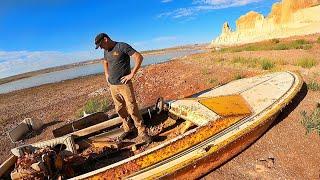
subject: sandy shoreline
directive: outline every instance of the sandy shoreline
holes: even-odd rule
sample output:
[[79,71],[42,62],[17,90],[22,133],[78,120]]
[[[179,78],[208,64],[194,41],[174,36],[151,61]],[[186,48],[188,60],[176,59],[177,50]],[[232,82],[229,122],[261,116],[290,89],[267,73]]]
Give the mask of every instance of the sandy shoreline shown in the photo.
[[[247,67],[246,65],[233,63],[233,59],[240,56],[249,58],[256,57],[263,57],[273,59],[287,59],[291,61],[304,56],[313,57],[320,63],[320,44],[308,50],[260,51],[255,52],[250,51],[231,53],[208,52],[196,54],[159,64],[146,66],[139,70],[133,81],[139,107],[151,106],[160,95],[167,100],[181,98],[218,85],[226,83],[240,77],[248,77],[273,71],[292,70],[300,72],[307,83],[313,80],[319,81],[320,65],[309,69],[298,67],[291,64],[277,64],[276,68],[268,71],[263,70],[259,67]],[[84,105],[86,101],[94,96],[108,99],[110,103],[110,109],[109,114],[113,112],[113,105],[109,90],[106,84],[103,74],[98,74],[30,88],[16,91],[0,95],[0,136],[1,141],[0,156],[1,163],[9,156],[10,149],[16,146],[52,138],[52,130],[75,118],[75,114]],[[319,177],[320,170],[319,137],[316,133],[305,135],[305,130],[300,121],[300,111],[305,110],[311,111],[320,97],[320,91],[308,91],[304,98],[293,111],[283,118],[257,141],[242,153],[203,178],[206,179],[237,179],[241,178],[258,179],[276,179],[280,178],[287,179],[315,179]],[[32,136],[24,141],[17,144],[12,144],[6,135],[6,131],[14,126],[26,117],[30,117],[44,122],[47,126],[36,136]],[[258,159],[269,158],[275,159],[271,168],[267,167]]]

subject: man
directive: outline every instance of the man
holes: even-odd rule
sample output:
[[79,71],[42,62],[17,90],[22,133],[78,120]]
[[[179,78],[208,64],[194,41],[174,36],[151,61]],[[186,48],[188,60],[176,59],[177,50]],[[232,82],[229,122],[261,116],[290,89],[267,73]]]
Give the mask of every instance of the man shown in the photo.
[[[113,41],[108,35],[104,33],[99,33],[95,39],[96,49],[100,48],[104,50],[104,59],[103,61],[105,76],[110,88],[111,93],[115,106],[115,108],[118,114],[122,119],[124,132],[118,139],[121,140],[125,139],[134,129],[131,119],[133,120],[134,124],[138,131],[138,138],[147,143],[151,143],[151,139],[148,135],[141,115],[138,108],[135,97],[133,87],[131,80],[137,72],[141,65],[143,58],[143,56],[129,45],[126,43]],[[130,56],[132,56],[135,62],[135,67],[131,70],[130,65]]]

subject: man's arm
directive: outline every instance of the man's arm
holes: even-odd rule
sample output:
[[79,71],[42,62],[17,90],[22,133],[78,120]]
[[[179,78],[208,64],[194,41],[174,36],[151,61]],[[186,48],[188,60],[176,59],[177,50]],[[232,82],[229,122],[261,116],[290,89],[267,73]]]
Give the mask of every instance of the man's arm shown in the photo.
[[133,67],[131,74],[132,72],[133,76],[135,75],[140,67],[143,60],[143,56],[138,52],[135,52],[132,56],[134,60],[135,64],[134,69]]
[[108,69],[108,63],[106,59],[103,59],[102,61],[104,69],[105,77],[108,83],[109,72]]
[[134,67],[129,75],[127,75],[121,78],[121,83],[122,83],[126,84],[128,81],[132,79],[139,69],[143,60],[143,56],[138,52],[135,52],[132,56],[134,60],[135,64]]

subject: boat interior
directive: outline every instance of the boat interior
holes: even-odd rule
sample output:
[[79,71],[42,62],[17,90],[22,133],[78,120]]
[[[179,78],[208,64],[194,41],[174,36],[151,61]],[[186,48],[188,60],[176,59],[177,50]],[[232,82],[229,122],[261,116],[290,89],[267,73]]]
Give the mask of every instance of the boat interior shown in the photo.
[[[53,131],[56,141],[45,142],[40,145],[36,144],[19,147],[12,150],[16,155],[20,156],[15,164],[7,172],[4,177],[8,178],[13,177],[29,179],[46,176],[52,178],[62,177],[69,178],[77,176],[126,159],[165,142],[178,136],[196,127],[196,125],[190,124],[167,111],[159,111],[154,105],[140,111],[149,134],[152,138],[152,143],[146,144],[137,138],[138,134],[136,130],[123,140],[119,142],[118,138],[124,131],[122,127],[122,121],[116,114],[109,116],[101,112],[95,113],[58,128]],[[29,167],[41,159],[45,161],[43,157],[44,154],[48,155],[48,160],[43,166],[39,165],[39,172]],[[66,138],[71,139],[73,148],[71,147]]]

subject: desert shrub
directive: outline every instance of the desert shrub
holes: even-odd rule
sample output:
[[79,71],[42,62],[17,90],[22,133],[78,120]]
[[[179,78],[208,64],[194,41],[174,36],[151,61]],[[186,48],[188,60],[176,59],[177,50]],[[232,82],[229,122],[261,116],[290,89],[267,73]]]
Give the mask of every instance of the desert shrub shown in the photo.
[[279,60],[275,61],[275,64],[284,65],[290,64],[289,63],[287,60],[283,59],[277,59]]
[[245,51],[246,46],[244,47],[233,47],[224,49],[224,52],[240,52]]
[[309,46],[309,47],[312,45],[309,45],[309,42],[303,39],[298,39],[300,40],[296,40],[290,43],[290,47],[292,47],[289,49],[304,49],[305,46]]
[[84,111],[88,114],[90,114],[98,112],[105,112],[109,110],[109,104],[108,100],[104,99],[100,99],[94,98],[96,99],[91,99],[87,101],[83,107],[79,111],[77,117],[82,117],[84,115]]
[[275,44],[279,43],[281,41],[278,39],[271,39],[271,42]]
[[206,69],[202,69],[202,74],[205,75],[209,75],[210,73],[209,69],[205,68]]
[[235,57],[232,59],[232,63],[241,63],[242,64],[247,62],[247,60],[243,57],[237,56],[239,57]]
[[307,50],[311,49],[312,47],[312,45],[310,44],[305,44],[307,45],[303,45],[302,49]]
[[234,77],[235,81],[236,80],[244,78],[245,77],[241,74],[237,73]]
[[257,51],[264,50],[262,46],[256,45],[251,45],[244,47],[244,49],[242,50],[247,51]]
[[317,40],[317,43],[320,43],[320,35]]
[[293,41],[294,44],[301,45],[308,44],[309,42],[303,39],[301,39]]
[[255,66],[256,68],[259,60],[258,58],[248,58],[242,57],[238,56],[240,57],[234,57],[232,61],[232,63],[235,63],[245,65],[248,67],[254,68]]
[[272,69],[275,65],[274,62],[271,61],[267,59],[262,59],[261,62],[261,68],[264,70],[268,70]]
[[308,115],[306,111],[302,111],[301,114],[302,118],[301,123],[306,129],[306,134],[313,132],[311,131],[316,131],[320,136],[320,107],[317,107],[312,113]]
[[296,65],[299,66],[303,67],[304,68],[310,68],[317,65],[317,63],[315,59],[311,58],[304,57],[306,58],[302,58],[298,59]]
[[320,84],[315,81],[311,81],[311,82],[307,84],[308,89],[314,91],[320,91]]
[[[247,44],[239,46],[224,48],[220,51],[225,52],[235,52],[250,51],[254,51],[273,50],[279,50],[298,49],[305,49],[305,50],[313,48],[311,43],[303,39],[299,39],[294,41],[280,42],[280,40],[278,39],[272,39],[268,42],[262,42]],[[319,43],[320,41],[320,36],[319,38]]]
[[275,63],[272,61],[268,59],[264,58],[252,58],[238,57],[234,57],[232,61],[232,63],[241,64],[251,68],[260,67],[265,70],[269,70],[275,67]]
[[288,43],[282,43],[278,44],[271,49],[277,50],[281,50],[296,49],[311,49],[312,47],[312,45],[307,41],[303,39],[298,39],[300,40],[296,40]]
[[232,47],[227,48],[223,49],[223,52],[234,52],[251,51],[256,51],[269,50],[270,48],[269,46],[264,44],[259,43],[255,43],[253,44],[249,44],[240,46]]
[[290,49],[288,45],[284,44],[278,44],[272,49],[277,50],[286,50]]
[[208,82],[210,83],[208,84],[214,84],[218,81],[217,80],[212,78],[211,79],[210,78]]
[[219,58],[217,58],[216,62],[218,62],[218,63],[226,61],[226,59],[221,57]]

